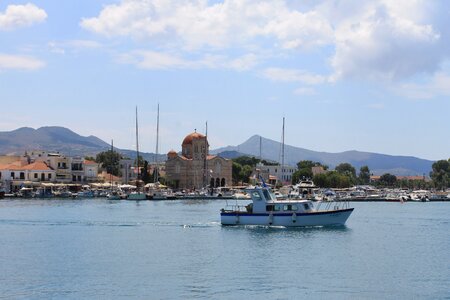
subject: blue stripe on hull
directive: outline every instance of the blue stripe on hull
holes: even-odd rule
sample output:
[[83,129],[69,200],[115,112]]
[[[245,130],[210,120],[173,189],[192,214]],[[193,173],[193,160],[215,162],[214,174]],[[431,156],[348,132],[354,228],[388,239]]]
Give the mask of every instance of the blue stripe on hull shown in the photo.
[[[297,217],[303,216],[322,215],[329,214],[333,214],[345,212],[350,212],[354,210],[354,208],[350,208],[348,209],[337,210],[329,211],[323,211],[307,213],[296,213]],[[230,212],[221,212],[221,216],[268,216],[271,214],[267,213],[260,213]],[[292,216],[294,212],[289,212],[291,213],[273,213],[272,216],[288,217],[292,217]]]

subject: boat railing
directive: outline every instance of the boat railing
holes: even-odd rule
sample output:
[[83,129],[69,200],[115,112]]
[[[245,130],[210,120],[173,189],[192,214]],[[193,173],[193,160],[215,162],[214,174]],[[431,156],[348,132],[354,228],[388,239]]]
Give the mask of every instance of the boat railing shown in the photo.
[[316,210],[326,211],[337,210],[346,209],[350,208],[349,201],[344,199],[333,199],[335,200],[327,201],[318,201],[316,205]]

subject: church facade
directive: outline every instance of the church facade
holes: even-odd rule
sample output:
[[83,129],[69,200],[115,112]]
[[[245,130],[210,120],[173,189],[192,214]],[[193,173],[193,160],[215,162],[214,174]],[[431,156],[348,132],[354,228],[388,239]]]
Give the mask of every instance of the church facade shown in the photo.
[[209,155],[209,144],[206,136],[196,132],[186,136],[182,144],[182,151],[181,155],[172,150],[167,155],[167,159],[165,167],[166,171],[166,180],[169,185],[176,189],[200,189],[204,187],[211,187],[232,186],[232,161],[215,155]]

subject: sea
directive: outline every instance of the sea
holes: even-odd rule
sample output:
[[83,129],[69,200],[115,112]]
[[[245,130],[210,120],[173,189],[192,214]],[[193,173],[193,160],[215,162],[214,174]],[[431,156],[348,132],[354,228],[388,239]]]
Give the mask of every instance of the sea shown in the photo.
[[225,200],[125,201],[111,201],[98,199],[76,200],[0,200],[0,299],[450,299],[450,202],[403,203],[351,203],[355,209],[345,226],[317,228],[278,228],[249,226],[227,227],[221,226],[219,212],[226,204]]

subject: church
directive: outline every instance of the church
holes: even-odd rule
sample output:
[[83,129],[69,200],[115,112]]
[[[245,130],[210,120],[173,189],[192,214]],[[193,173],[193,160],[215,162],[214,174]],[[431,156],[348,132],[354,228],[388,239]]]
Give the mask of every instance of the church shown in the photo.
[[176,151],[172,150],[168,152],[165,166],[166,172],[166,182],[172,187],[176,189],[200,189],[206,187],[219,187],[232,185],[232,161],[215,155],[209,155],[209,144],[206,136],[195,131],[185,137],[182,143],[182,151],[180,156]]

